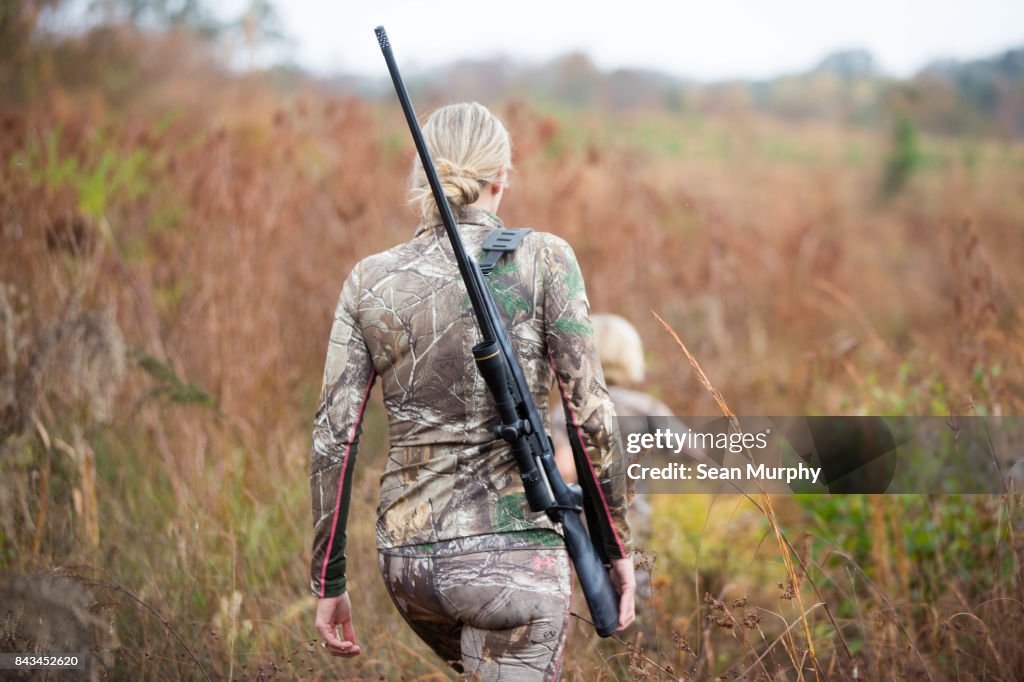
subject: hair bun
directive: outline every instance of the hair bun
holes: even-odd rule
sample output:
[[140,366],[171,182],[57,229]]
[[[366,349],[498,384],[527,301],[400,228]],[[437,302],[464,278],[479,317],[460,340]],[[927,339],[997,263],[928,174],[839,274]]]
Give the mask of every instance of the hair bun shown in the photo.
[[440,158],[435,161],[435,167],[445,195],[454,209],[474,203],[480,197],[481,181],[476,172],[458,165],[447,159]]

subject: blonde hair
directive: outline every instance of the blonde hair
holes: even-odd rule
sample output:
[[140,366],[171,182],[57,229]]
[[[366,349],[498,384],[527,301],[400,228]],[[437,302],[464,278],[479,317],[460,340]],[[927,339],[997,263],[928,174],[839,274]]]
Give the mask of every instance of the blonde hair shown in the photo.
[[642,381],[644,377],[644,359],[642,341],[635,327],[623,317],[612,314],[594,314],[592,318],[596,346],[598,350],[607,385],[623,385]]
[[[475,102],[445,106],[432,112],[423,125],[422,132],[450,206],[454,210],[473,203],[479,198],[482,188],[501,179],[502,171],[511,168],[511,144],[509,136],[502,122],[485,107]],[[422,220],[426,222],[439,213],[421,163],[418,154],[414,160],[408,195],[409,204],[416,207]]]

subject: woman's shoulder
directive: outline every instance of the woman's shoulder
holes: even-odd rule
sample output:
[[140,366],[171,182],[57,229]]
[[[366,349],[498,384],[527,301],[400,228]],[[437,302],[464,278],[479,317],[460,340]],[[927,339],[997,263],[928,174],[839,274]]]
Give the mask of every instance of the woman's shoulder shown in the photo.
[[[529,236],[534,238],[535,260],[542,263],[545,271],[572,272],[578,269],[578,262],[573,248],[567,239],[550,232],[537,231]],[[524,243],[531,240],[527,239]]]
[[534,229],[523,241],[520,248],[525,248],[542,255],[549,260],[560,261],[572,255],[573,251],[571,246],[565,238],[553,233]]
[[568,242],[562,237],[554,233],[540,230],[533,228],[533,232],[527,237],[535,242],[536,246],[540,248],[563,248],[569,246]]

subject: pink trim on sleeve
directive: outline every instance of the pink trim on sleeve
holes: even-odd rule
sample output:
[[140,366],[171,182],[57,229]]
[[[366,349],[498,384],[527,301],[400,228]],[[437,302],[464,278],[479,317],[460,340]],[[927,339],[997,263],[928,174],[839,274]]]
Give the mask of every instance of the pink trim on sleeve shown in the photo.
[[325,553],[321,575],[321,582],[320,597],[324,598],[326,573],[336,531],[340,505],[342,498],[345,474],[353,441],[356,431],[362,420],[363,415],[376,375],[372,370],[357,415],[351,429],[342,464],[331,532]]

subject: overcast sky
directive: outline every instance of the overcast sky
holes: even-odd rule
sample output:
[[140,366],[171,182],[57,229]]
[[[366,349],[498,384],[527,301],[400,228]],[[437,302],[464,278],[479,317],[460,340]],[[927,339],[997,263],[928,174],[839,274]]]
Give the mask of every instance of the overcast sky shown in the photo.
[[[606,3],[523,0],[445,1],[384,0],[375,2],[279,0],[275,4],[294,43],[291,55],[299,64],[318,73],[347,72],[380,77],[386,73],[372,30],[378,23],[386,26],[401,67],[428,67],[458,59],[504,55],[536,62],[577,49],[589,54],[601,68],[647,67],[704,80],[738,77],[761,77],[806,69],[834,50],[861,47],[871,51],[885,71],[906,76],[938,57],[973,58],[1024,45],[1024,0],[863,0],[841,2],[830,0],[704,0],[700,2],[655,2],[651,0],[630,0]],[[218,12],[237,15],[249,0],[220,0]]]

